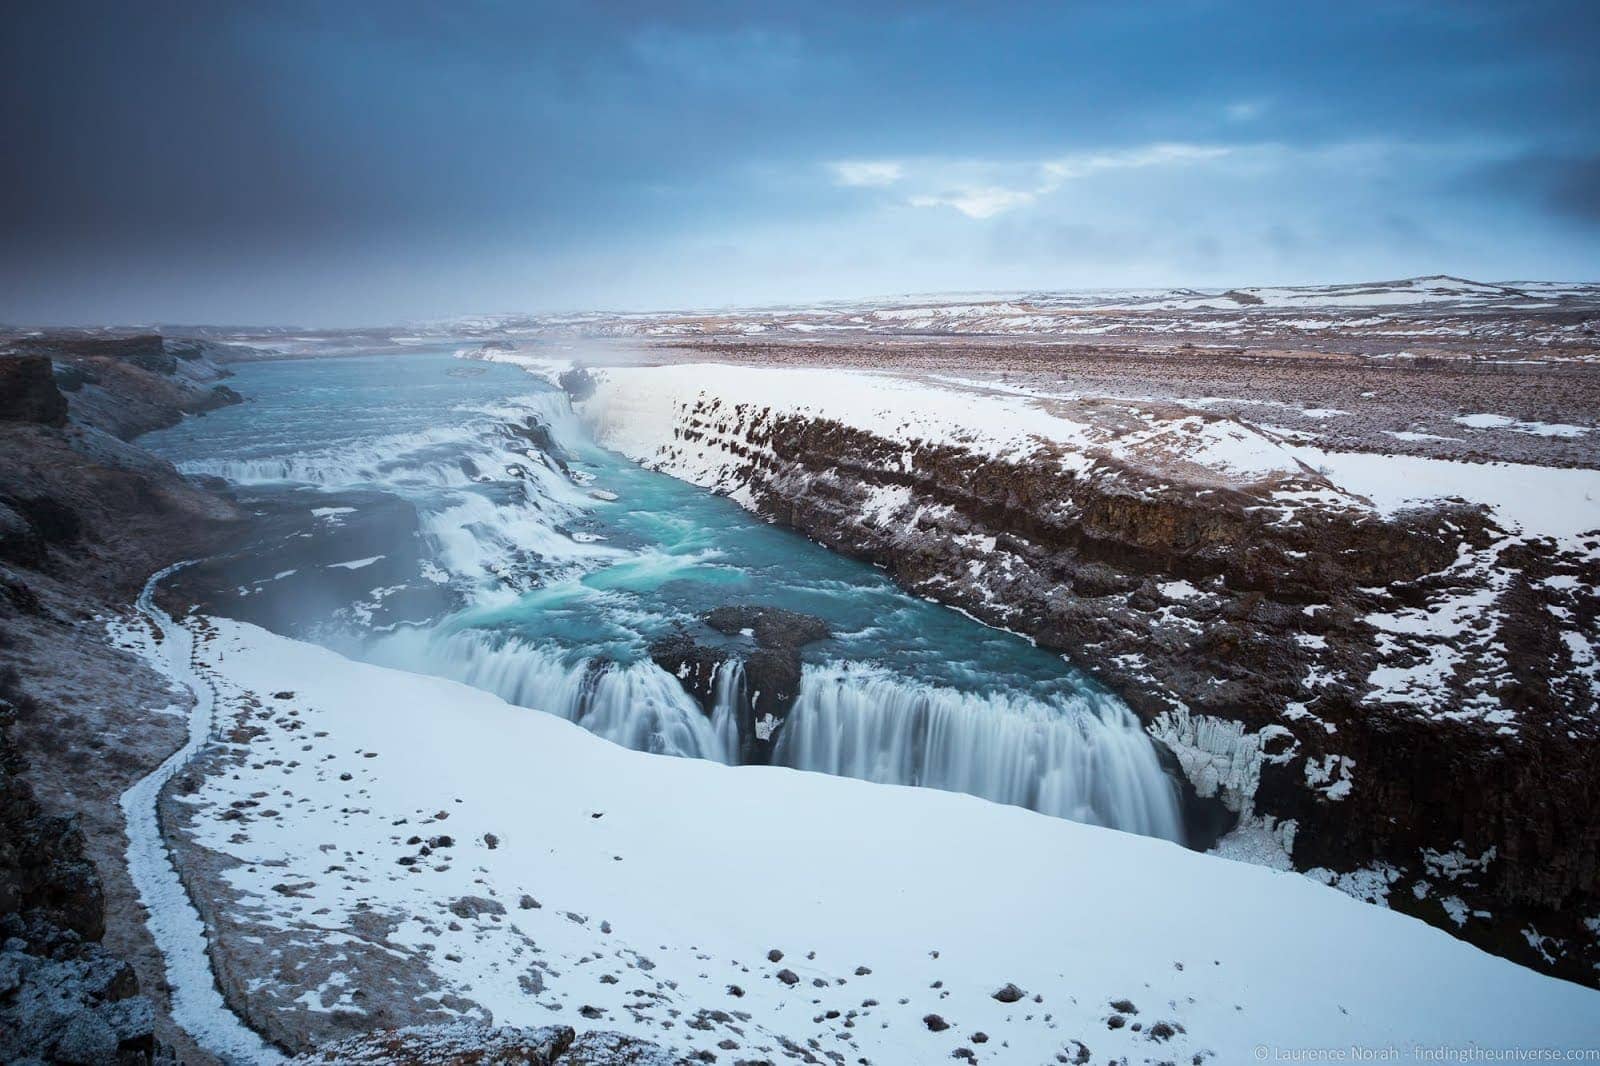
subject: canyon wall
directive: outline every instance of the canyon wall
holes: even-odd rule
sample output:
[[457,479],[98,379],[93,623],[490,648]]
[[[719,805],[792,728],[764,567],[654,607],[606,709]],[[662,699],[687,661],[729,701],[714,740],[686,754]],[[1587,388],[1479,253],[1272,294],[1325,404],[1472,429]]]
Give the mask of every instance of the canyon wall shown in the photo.
[[[1596,751],[1595,620],[1600,611],[1600,539],[1515,527],[1495,509],[1462,498],[1413,509],[1383,509],[1301,460],[1227,476],[1227,463],[1206,465],[1125,447],[1126,431],[1036,434],[1026,404],[990,437],[960,427],[993,423],[989,397],[931,389],[911,398],[868,375],[805,376],[728,367],[601,370],[581,407],[603,441],[648,465],[726,495],[762,517],[889,570],[904,586],[1059,650],[1124,697],[1204,796],[1218,796],[1240,821],[1219,852],[1297,868],[1363,898],[1405,910],[1485,948],[1574,980],[1595,984],[1600,906],[1600,761]],[[1230,456],[1262,445],[1219,419],[1185,431],[1239,442]],[[1160,416],[1189,422],[1192,411]]]

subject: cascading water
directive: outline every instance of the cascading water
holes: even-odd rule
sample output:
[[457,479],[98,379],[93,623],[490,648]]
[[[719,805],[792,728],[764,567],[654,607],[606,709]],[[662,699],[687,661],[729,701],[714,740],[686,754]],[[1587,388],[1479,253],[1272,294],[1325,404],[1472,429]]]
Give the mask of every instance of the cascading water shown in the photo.
[[[1055,656],[904,593],[882,574],[754,519],[723,500],[603,452],[583,432],[565,396],[504,365],[462,376],[459,363],[437,355],[255,364],[240,367],[238,385],[252,400],[148,439],[188,472],[220,475],[265,499],[291,499],[312,513],[358,510],[363,492],[396,495],[414,507],[418,535],[416,575],[389,573],[369,597],[448,589],[445,612],[382,627],[361,609],[301,620],[299,632],[380,664],[449,677],[563,718],[632,749],[733,763],[750,754],[751,736],[766,744],[778,720],[754,710],[743,660],[757,651],[749,637],[710,633],[698,619],[725,604],[780,605],[823,619],[833,636],[806,648],[798,695],[775,738],[774,763],[882,782],[960,791],[1047,814],[1181,840],[1176,787],[1160,766],[1153,745],[1124,706]],[[718,644],[706,711],[680,680],[650,661],[653,641],[691,633]],[[270,578],[232,581],[241,595],[268,596],[306,576],[306,538],[335,535],[338,519],[296,533],[274,558],[262,548],[251,563]],[[381,548],[352,551],[320,566],[364,566]],[[356,582],[367,570],[317,570]]]
[[731,756],[737,754],[740,748],[737,722],[742,703],[746,698],[746,683],[743,663],[737,659],[728,659],[719,665],[714,684],[714,707],[712,717],[712,728],[726,752]]
[[373,640],[364,656],[375,663],[411,670],[423,665],[429,674],[447,677],[493,693],[511,703],[555,714],[611,741],[636,750],[732,763],[738,746],[725,743],[726,724],[710,720],[674,677],[648,661],[622,664],[546,646],[534,647],[512,637],[495,643],[481,632],[467,631],[445,635],[405,630]]
[[877,782],[923,786],[962,792],[1064,818],[1177,840],[1183,836],[1176,792],[1135,718],[1119,701],[1082,695],[1065,705],[1047,703],[1016,693],[972,693],[905,680],[861,664],[829,664],[806,668],[798,695],[780,733],[773,761],[789,766]]

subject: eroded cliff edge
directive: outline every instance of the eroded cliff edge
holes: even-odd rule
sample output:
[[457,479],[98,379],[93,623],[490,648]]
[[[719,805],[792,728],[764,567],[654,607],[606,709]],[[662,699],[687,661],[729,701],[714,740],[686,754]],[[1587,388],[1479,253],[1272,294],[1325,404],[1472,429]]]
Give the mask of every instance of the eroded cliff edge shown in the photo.
[[[1492,951],[1573,980],[1595,984],[1600,907],[1600,762],[1596,739],[1596,616],[1600,608],[1600,532],[1583,528],[1586,500],[1560,498],[1570,472],[1483,466],[1482,477],[1511,479],[1488,497],[1546,496],[1554,528],[1511,520],[1507,511],[1444,491],[1421,507],[1378,506],[1339,470],[1319,469],[1274,435],[1190,409],[1147,404],[1131,418],[1124,408],[1070,398],[1022,403],[981,390],[924,389],[913,397],[879,376],[683,366],[600,370],[582,407],[606,441],[649,465],[728,495],[761,516],[888,569],[906,586],[1057,649],[1123,695],[1203,795],[1218,795],[1240,820],[1219,851],[1296,867],[1358,896],[1409,912]],[[1438,469],[1396,467],[1385,476],[1413,479]],[[1450,464],[1449,474],[1472,481],[1471,464]],[[989,435],[962,433],[971,424],[996,426]]]

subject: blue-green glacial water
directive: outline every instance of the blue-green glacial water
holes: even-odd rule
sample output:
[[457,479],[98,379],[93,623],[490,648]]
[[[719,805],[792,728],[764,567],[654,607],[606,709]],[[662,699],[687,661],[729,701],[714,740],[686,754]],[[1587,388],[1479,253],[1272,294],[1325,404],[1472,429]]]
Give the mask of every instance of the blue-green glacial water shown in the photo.
[[[1058,816],[1180,840],[1178,790],[1128,709],[1060,657],[900,590],[886,575],[754,518],[724,498],[637,466],[593,444],[563,394],[512,366],[464,361],[436,352],[243,363],[230,383],[249,400],[142,439],[185,471],[227,478],[246,501],[303,518],[289,535],[254,549],[255,579],[218,589],[215,604],[304,604],[294,632],[371,661],[465,681],[527,707],[561,715],[620,744],[667,754],[738,761],[732,703],[741,677],[736,664],[748,637],[723,638],[732,654],[710,714],[647,654],[649,644],[722,604],[776,606],[821,617],[833,636],[804,648],[801,691],[778,736],[773,761],[803,769],[962,791]],[[368,517],[362,557],[330,560],[316,545],[337,544]],[[410,505],[399,512],[372,504],[394,496]],[[391,524],[385,516],[415,510],[415,519]]]

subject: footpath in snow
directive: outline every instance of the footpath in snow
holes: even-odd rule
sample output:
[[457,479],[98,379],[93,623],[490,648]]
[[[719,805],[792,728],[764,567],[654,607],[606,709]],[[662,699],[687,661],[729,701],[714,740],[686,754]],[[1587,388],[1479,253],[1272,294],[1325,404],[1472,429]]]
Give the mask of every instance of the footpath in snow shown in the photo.
[[215,720],[214,696],[210,685],[194,673],[191,660],[195,645],[190,629],[178,624],[154,603],[154,591],[159,583],[183,564],[163,569],[148,580],[137,601],[138,612],[161,634],[156,638],[141,627],[128,626],[122,632],[159,672],[193,695],[187,742],[126,792],[121,799],[129,841],[127,855],[130,876],[148,913],[147,925],[164,960],[173,1019],[204,1049],[228,1064],[277,1063],[284,1058],[235,1016],[224,1001],[213,977],[205,927],[188,896],[160,830],[157,805],[163,786],[202,752],[211,738]]

